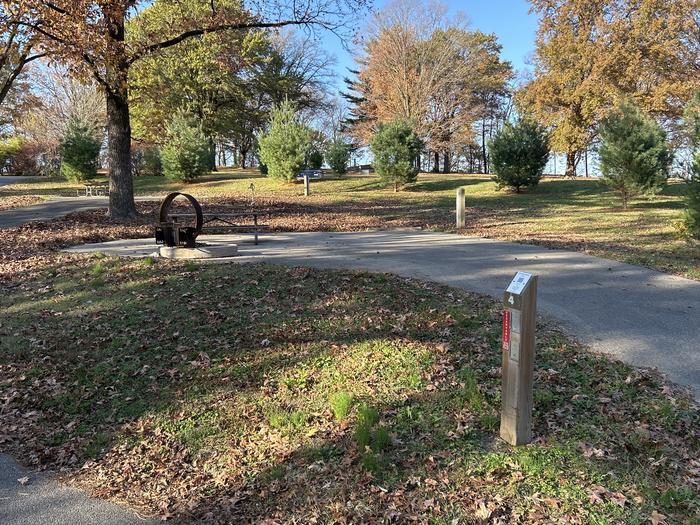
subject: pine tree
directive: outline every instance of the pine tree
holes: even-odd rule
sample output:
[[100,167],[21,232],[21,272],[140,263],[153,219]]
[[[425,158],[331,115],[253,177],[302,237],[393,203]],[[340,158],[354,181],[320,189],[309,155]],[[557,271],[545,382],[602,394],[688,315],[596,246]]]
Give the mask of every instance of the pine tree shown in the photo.
[[626,209],[630,199],[639,194],[657,192],[665,185],[672,159],[666,138],[666,133],[655,120],[630,103],[622,102],[618,109],[611,113],[603,122],[600,129],[602,143],[599,152],[604,183],[620,194],[623,204]]
[[347,165],[350,159],[351,148],[345,141],[339,138],[333,141],[326,152],[326,159],[331,169],[338,175],[344,175],[347,171]]
[[508,123],[492,138],[488,145],[493,169],[495,175],[494,179],[498,188],[507,187],[514,188],[519,194],[521,187],[534,187],[539,183],[548,160],[550,151],[548,135],[544,129],[530,120],[522,119],[514,124]]
[[60,146],[61,164],[61,174],[69,180],[74,181],[85,181],[94,178],[97,174],[97,170],[101,145],[90,132],[87,128],[76,123],[70,123],[66,135]]
[[293,181],[304,166],[312,144],[312,134],[310,129],[299,121],[295,107],[291,102],[285,101],[272,111],[268,131],[259,137],[259,151],[260,161],[267,166],[269,177],[289,182]]
[[161,159],[164,176],[175,180],[187,182],[193,181],[210,171],[210,145],[209,140],[202,128],[201,123],[188,113],[180,110],[173,118],[167,128],[168,141],[161,149]]
[[396,120],[388,124],[380,125],[378,131],[372,139],[370,144],[374,157],[375,169],[384,181],[393,183],[395,192],[399,187],[416,181],[418,172],[416,161],[421,149],[421,143],[410,124],[401,120]]

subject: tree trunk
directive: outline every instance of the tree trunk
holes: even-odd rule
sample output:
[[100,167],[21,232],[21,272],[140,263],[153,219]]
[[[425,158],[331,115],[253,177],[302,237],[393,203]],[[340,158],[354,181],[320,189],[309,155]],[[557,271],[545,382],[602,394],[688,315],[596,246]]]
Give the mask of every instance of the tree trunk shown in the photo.
[[585,175],[587,179],[589,177],[588,160],[588,149],[586,149],[585,152]]
[[443,161],[444,159],[443,168],[443,173],[447,174],[451,172],[451,168],[450,157],[449,152],[445,151],[444,154]]
[[435,173],[439,173],[439,165],[440,161],[439,156],[439,152],[435,151],[434,154],[434,163],[432,168],[432,172]]
[[569,150],[566,154],[566,168],[565,175],[566,177],[575,178],[576,176],[576,165],[577,167],[576,156],[577,152],[574,150]]
[[242,169],[246,169],[246,159],[248,151],[247,149],[243,148],[239,148],[239,154],[240,168]]
[[225,167],[227,164],[226,154],[226,150],[224,144],[219,144],[218,151],[218,164]]
[[216,147],[214,139],[212,137],[208,137],[209,147],[209,165],[210,171],[215,172],[217,171],[216,158]]
[[108,91],[106,98],[107,108],[108,150],[110,184],[109,193],[109,209],[108,214],[111,218],[120,220],[136,218],[137,214],[134,198],[133,183],[131,171],[131,132],[128,99],[128,92],[125,81],[121,88]]

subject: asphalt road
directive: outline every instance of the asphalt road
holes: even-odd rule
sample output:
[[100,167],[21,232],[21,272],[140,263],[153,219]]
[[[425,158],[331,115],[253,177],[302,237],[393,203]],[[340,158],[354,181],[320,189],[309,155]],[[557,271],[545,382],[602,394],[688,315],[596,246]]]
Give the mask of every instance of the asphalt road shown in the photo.
[[[20,226],[24,223],[37,220],[46,221],[66,215],[70,213],[94,209],[107,209],[108,205],[108,197],[52,197],[51,199],[39,204],[30,206],[0,211],[0,229],[5,228],[12,228]],[[140,196],[135,199],[137,201],[158,201],[162,198],[155,196]],[[4,178],[13,178],[11,177],[0,177],[0,181]]]
[[[538,294],[538,311],[547,317],[556,320],[570,333],[597,351],[608,353],[632,365],[658,368],[675,382],[693,387],[696,398],[700,399],[700,283],[637,266],[572,252],[548,249],[543,247],[449,234],[418,231],[382,231],[347,233],[294,233],[265,236],[258,247],[247,242],[238,245],[240,256],[229,260],[238,262],[257,261],[305,266],[360,269],[390,273],[434,281],[499,298],[516,271],[526,271],[539,275]],[[151,239],[88,245],[76,248],[125,255],[146,255],[157,249]],[[226,236],[215,236],[218,243]],[[242,237],[231,236],[232,243]]]
[[47,221],[74,212],[92,209],[106,208],[108,205],[108,197],[57,197],[42,203],[30,206],[0,211],[0,228],[11,228],[20,226],[25,223],[36,220]]
[[[0,454],[0,524],[5,525],[144,525],[156,522],[143,519],[131,511],[108,502],[89,498],[82,491],[68,487],[50,479],[42,474],[28,471],[20,466],[9,456]],[[28,477],[27,485],[22,485],[18,480]]]
[[0,176],[0,186],[15,184],[20,184],[37,180],[37,177],[6,176]]

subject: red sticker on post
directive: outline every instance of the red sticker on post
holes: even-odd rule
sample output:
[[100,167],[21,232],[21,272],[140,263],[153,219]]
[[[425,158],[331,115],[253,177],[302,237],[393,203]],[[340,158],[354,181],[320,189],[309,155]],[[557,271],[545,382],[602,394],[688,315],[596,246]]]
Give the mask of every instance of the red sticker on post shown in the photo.
[[509,350],[510,344],[511,317],[511,313],[509,309],[503,310],[503,329],[502,333],[503,347],[504,350]]

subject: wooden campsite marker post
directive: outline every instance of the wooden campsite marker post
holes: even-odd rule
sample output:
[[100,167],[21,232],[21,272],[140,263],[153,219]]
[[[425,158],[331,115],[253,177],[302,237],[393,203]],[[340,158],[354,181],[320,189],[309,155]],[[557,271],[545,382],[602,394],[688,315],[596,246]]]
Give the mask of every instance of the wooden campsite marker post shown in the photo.
[[465,218],[465,192],[464,188],[458,188],[456,194],[456,228],[464,228],[466,223]]
[[504,293],[502,352],[502,403],[500,435],[503,440],[515,446],[529,443],[532,439],[533,376],[534,368],[536,316],[537,276],[523,272],[517,273]]
[[309,197],[310,193],[310,184],[309,175],[305,173],[303,177],[304,181],[304,195]]

